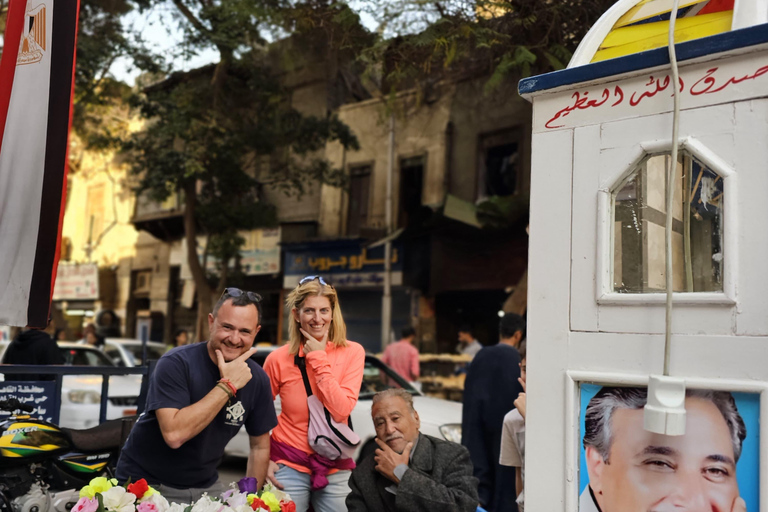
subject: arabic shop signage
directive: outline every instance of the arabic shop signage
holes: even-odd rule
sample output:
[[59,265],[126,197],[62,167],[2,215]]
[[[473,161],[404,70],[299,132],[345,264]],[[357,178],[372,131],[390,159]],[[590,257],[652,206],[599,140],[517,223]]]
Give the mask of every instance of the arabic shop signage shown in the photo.
[[[534,132],[542,132],[571,128],[626,118],[642,116],[673,111],[673,88],[668,70],[659,71],[601,85],[541,97],[537,106],[534,122]],[[764,96],[768,85],[768,52],[760,52],[733,58],[686,66],[680,69],[679,82],[681,109],[697,108],[708,105],[739,101]]]
[[[5,374],[6,382],[0,382],[0,401],[4,401],[14,397],[22,403],[30,405],[34,408],[33,412],[29,413],[31,417],[57,424],[59,423],[59,413],[60,405],[56,394],[55,381],[35,381],[13,382],[14,374]],[[12,413],[5,411],[0,411],[0,421],[6,419]]]
[[97,264],[71,264],[59,263],[54,286],[53,300],[97,300],[99,297],[99,292],[98,269]]
[[[384,280],[384,246],[369,249],[359,242],[329,242],[331,243],[305,244],[285,247],[284,260],[285,267],[284,284],[285,289],[294,288],[302,277],[309,275],[321,275],[336,287],[382,287]],[[402,284],[402,245],[393,243],[391,264],[392,268],[392,285],[397,286]]]

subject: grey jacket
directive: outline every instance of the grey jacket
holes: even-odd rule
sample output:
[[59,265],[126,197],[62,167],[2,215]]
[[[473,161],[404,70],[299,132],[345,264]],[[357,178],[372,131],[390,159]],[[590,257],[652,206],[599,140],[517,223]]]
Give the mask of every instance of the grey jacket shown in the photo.
[[351,491],[346,500],[348,512],[474,512],[479,504],[477,489],[478,481],[473,475],[473,470],[467,449],[461,445],[441,440],[420,433],[409,469],[397,486],[397,495],[393,494],[385,489],[393,483],[375,470],[375,463],[373,455],[362,461],[353,471],[349,480]]

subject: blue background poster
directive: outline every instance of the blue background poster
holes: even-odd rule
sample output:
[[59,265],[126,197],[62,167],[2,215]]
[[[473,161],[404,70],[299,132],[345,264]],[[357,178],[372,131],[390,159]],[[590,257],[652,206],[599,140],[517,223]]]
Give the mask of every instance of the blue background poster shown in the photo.
[[[745,423],[747,435],[742,446],[742,452],[737,464],[736,474],[740,495],[746,502],[748,512],[759,511],[759,457],[760,435],[759,431],[760,395],[756,393],[742,393],[732,392],[738,411]],[[585,452],[582,441],[585,429],[584,419],[588,403],[603,386],[591,384],[582,384],[580,388],[580,434],[579,438],[580,450],[579,495],[583,492],[589,482],[589,476],[587,470]]]

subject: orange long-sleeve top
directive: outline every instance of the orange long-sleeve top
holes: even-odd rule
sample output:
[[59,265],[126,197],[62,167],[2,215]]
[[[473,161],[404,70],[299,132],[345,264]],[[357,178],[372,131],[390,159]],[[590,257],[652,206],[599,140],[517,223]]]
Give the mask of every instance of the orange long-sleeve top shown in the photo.
[[[331,343],[327,343],[325,351],[313,351],[306,355],[307,372],[313,393],[317,396],[336,421],[345,422],[356,405],[362,381],[365,362],[365,352],[362,346],[355,342],[347,341],[348,347],[337,347]],[[281,400],[281,411],[278,417],[278,425],[272,430],[272,438],[276,441],[284,443],[310,454],[315,453],[308,444],[307,436],[309,415],[307,403],[307,397],[300,370],[294,363],[294,355],[289,353],[289,345],[285,345],[274,351],[267,357],[264,367],[271,384],[273,398],[279,395]],[[277,461],[303,473],[311,473],[308,468],[283,460]],[[298,355],[304,356],[302,347]]]

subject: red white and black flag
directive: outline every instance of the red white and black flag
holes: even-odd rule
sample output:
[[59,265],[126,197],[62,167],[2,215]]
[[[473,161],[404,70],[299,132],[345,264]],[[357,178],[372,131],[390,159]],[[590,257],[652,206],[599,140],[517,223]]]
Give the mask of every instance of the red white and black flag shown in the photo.
[[10,325],[44,327],[48,319],[59,254],[66,190],[68,136],[71,120],[79,0],[10,0],[0,68],[0,324]]

